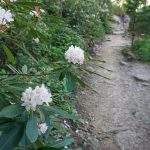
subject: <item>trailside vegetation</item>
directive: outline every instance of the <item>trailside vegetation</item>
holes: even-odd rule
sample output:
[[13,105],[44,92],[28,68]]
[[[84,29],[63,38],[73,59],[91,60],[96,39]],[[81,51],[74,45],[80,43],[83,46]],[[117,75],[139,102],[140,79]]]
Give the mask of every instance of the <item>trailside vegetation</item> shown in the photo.
[[81,79],[81,73],[85,73],[89,74],[94,73],[84,67],[89,57],[87,50],[93,46],[95,42],[104,38],[105,34],[110,31],[109,22],[112,7],[110,1],[96,0],[57,0],[53,1],[47,0],[1,0],[0,3],[0,82],[0,150],[21,150],[19,149],[29,150],[37,149],[44,150],[63,149],[69,147],[74,142],[69,132],[68,123],[73,124],[80,121],[80,118],[77,113],[75,106],[76,98],[73,93],[79,86],[84,87],[89,86]]
[[148,5],[147,4],[145,0],[126,0],[126,2],[124,5],[126,11],[129,16],[130,16],[131,20],[129,31],[130,31],[132,38],[132,44],[128,51],[127,48],[124,52],[130,51],[131,52],[135,55],[138,60],[145,61],[145,62],[150,61],[150,49],[149,45],[150,33],[150,6]]

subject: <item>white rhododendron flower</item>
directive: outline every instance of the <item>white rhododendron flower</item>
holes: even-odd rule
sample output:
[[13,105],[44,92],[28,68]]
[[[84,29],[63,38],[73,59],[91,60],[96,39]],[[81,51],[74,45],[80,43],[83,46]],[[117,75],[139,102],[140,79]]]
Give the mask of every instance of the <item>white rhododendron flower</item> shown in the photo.
[[38,106],[43,105],[45,103],[47,105],[49,105],[50,102],[52,102],[52,96],[48,89],[46,88],[44,84],[43,83],[41,87],[37,86],[36,85],[35,89],[33,89],[30,87],[25,90],[22,94],[22,96],[21,101],[23,102],[22,106],[26,106],[25,107],[28,112],[30,110],[35,111],[37,107]]
[[46,123],[42,123],[38,125],[38,129],[39,135],[44,134],[45,134],[48,129],[48,127]]
[[51,94],[45,86],[43,83],[41,87],[37,86],[36,87],[34,91],[35,95],[40,99],[38,100],[39,106],[41,104],[42,106],[42,103],[46,103],[49,107],[49,103],[52,102],[52,95]]
[[38,44],[40,42],[39,38],[33,38],[33,41]]
[[7,25],[5,24],[13,21],[14,21],[13,16],[10,10],[6,10],[0,7],[0,25]]
[[69,47],[69,48],[65,53],[65,58],[69,61],[67,62],[72,62],[74,64],[78,64],[82,65],[84,62],[84,58],[85,60],[84,56],[84,52],[80,47],[74,46],[73,45]]

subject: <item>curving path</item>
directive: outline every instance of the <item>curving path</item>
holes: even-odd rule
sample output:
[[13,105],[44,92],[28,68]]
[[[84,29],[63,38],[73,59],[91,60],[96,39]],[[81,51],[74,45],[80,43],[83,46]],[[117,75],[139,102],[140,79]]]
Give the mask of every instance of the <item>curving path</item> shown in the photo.
[[[96,66],[92,68],[97,72],[106,76],[110,78],[111,80],[104,79],[97,76],[93,76],[92,78],[88,78],[88,82],[98,93],[98,94],[88,89],[81,91],[79,95],[80,99],[80,104],[83,111],[83,115],[86,119],[88,118],[89,122],[94,128],[93,134],[97,137],[100,147],[96,149],[99,150],[150,150],[150,65],[137,62],[125,62],[125,58],[122,56],[121,52],[122,48],[130,43],[129,39],[123,38],[120,30],[117,24],[114,27],[114,34],[108,36],[103,44],[97,48],[96,55],[97,53],[96,60],[104,60],[107,62],[101,65],[107,68],[112,70],[113,72],[106,71]],[[142,80],[135,80],[136,76],[142,76]]]

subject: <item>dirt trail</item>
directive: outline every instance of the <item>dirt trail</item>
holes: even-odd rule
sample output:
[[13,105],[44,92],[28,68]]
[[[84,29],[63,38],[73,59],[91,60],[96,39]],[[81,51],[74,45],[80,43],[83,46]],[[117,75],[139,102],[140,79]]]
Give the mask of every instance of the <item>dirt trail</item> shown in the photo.
[[[121,32],[118,26],[115,26],[114,30],[114,34],[108,36],[103,44],[97,49],[97,53],[96,60],[104,60],[107,62],[103,66],[107,68],[112,70],[114,72],[109,72],[98,67],[92,67],[95,71],[106,76],[110,78],[111,80],[104,79],[97,76],[92,76],[94,77],[88,79],[88,83],[100,94],[97,94],[88,89],[86,89],[80,92],[79,93],[80,104],[83,112],[84,118],[88,118],[89,122],[94,128],[93,134],[95,135],[99,142],[99,147],[94,149],[101,150],[150,150],[150,76],[150,65],[137,62],[124,62],[125,58],[122,56],[121,51],[124,46],[130,44],[129,39],[122,38]],[[137,81],[134,79],[138,76],[142,77],[142,81]]]

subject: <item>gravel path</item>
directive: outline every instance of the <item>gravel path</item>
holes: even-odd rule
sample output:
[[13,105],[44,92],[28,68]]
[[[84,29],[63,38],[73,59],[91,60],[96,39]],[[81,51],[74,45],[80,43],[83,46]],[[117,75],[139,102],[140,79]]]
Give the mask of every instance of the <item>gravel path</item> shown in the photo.
[[108,36],[103,44],[99,46],[96,52],[97,54],[95,60],[105,60],[106,64],[101,65],[107,68],[112,70],[113,72],[106,71],[98,67],[92,67],[95,71],[110,78],[110,80],[104,79],[97,76],[93,76],[92,78],[88,78],[88,82],[98,93],[98,94],[88,89],[83,90],[78,94],[80,101],[80,111],[84,118],[88,120],[90,125],[94,127],[93,133],[99,141],[99,146],[95,150],[150,150],[150,76],[150,65],[137,62],[125,62],[125,58],[122,56],[121,51],[124,46],[130,43],[129,39],[123,38],[120,31],[116,25],[113,34]]

